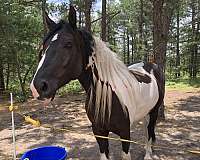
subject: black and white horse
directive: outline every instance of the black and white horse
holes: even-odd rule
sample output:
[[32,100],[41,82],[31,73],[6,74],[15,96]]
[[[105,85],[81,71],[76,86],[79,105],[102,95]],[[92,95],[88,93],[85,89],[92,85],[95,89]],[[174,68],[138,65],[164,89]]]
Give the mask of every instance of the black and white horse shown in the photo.
[[[118,58],[115,53],[108,48],[103,41],[93,36],[85,30],[77,29],[76,22],[76,12],[71,5],[68,18],[69,22],[61,21],[57,24],[50,19],[47,14],[45,19],[48,26],[49,32],[44,39],[43,46],[40,56],[40,61],[38,67],[31,84],[31,89],[34,97],[43,100],[47,103],[52,100],[57,90],[64,85],[77,78],[87,93],[86,106],[87,115],[92,124],[93,133],[96,135],[107,136],[112,132],[120,136],[120,138],[130,140],[130,127],[135,122],[144,119],[146,140],[145,138],[146,145],[144,150],[146,150],[145,159],[151,159],[152,150],[151,146],[155,139],[155,133],[154,131],[159,107],[163,100],[164,95],[163,86],[163,74],[157,65],[152,63],[143,63],[143,62],[131,65],[127,68]],[[105,160],[109,159],[109,144],[107,139],[97,138],[96,139],[99,145],[100,153],[100,159]],[[130,142],[122,142],[122,159],[130,160],[131,158],[129,150]]]

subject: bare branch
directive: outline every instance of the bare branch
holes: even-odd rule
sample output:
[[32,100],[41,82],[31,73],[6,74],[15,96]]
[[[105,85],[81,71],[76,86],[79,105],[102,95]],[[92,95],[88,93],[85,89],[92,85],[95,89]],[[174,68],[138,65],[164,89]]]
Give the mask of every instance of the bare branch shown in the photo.
[[[109,16],[109,21],[114,17],[120,13],[122,12],[120,11],[112,13],[106,15],[108,18]],[[98,18],[97,19],[92,21],[91,23],[94,23],[102,19],[102,16]]]

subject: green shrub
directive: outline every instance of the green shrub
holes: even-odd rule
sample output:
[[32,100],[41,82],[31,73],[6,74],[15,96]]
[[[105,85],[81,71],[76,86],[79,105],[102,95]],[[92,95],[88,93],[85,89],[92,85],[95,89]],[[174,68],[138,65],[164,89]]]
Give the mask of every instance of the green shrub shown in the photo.
[[83,91],[83,89],[79,82],[77,81],[79,80],[73,80],[75,81],[71,81],[70,83],[59,89],[58,94],[61,96],[65,95],[67,93],[78,93],[82,91]]

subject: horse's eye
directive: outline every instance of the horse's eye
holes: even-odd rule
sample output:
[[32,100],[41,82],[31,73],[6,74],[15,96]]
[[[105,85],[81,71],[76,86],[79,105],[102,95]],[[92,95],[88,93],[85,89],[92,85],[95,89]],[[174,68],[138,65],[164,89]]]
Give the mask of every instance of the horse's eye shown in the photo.
[[72,48],[72,42],[67,42],[64,46],[64,48]]

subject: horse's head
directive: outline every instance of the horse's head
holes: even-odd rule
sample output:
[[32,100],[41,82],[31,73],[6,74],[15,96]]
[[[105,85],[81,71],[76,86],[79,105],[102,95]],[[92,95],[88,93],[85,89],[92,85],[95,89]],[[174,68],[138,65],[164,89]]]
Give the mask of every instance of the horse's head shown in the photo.
[[49,32],[44,39],[43,44],[43,48],[41,54],[41,58],[36,72],[31,84],[31,90],[34,97],[40,99],[45,100],[43,99],[50,100],[55,94],[57,89],[69,82],[70,80],[77,79],[83,71],[83,65],[82,42],[83,40],[79,30],[77,29],[76,22],[76,12],[75,10],[71,5],[68,17],[68,22],[61,21],[61,22],[57,24],[49,18],[47,14],[45,16],[45,20],[48,27]]

